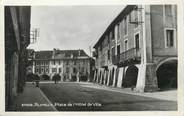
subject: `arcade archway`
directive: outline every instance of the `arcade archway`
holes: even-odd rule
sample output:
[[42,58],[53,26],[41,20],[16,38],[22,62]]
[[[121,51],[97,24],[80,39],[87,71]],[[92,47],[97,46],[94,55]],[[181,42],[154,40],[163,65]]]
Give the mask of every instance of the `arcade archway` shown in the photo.
[[177,87],[177,60],[175,59],[170,59],[172,60],[168,60],[160,64],[156,71],[158,86],[159,89],[160,87],[160,91],[161,90],[176,89]]
[[130,87],[134,86],[135,87],[137,83],[138,69],[136,66],[132,65],[133,66],[129,66],[126,71],[125,76],[123,79],[123,81],[122,86],[125,87]]

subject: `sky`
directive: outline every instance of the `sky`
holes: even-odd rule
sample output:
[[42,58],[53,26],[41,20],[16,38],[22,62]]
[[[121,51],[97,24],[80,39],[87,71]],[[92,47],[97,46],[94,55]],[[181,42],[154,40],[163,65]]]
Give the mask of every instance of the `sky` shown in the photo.
[[95,44],[106,29],[114,19],[122,10],[125,6],[117,6],[113,5],[115,6],[32,6],[31,9],[32,9],[31,14],[31,29],[35,28],[39,28],[40,32],[39,37],[36,42],[37,43],[32,44],[28,47],[37,51],[44,50],[53,50],[53,48],[64,50],[69,49],[83,49],[89,56],[90,54],[90,47],[91,45],[91,50]]

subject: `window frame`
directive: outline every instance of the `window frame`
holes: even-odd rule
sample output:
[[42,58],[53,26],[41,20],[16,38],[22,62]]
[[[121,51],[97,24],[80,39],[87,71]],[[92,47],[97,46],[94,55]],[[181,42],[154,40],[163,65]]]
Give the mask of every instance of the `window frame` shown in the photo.
[[[165,28],[164,31],[165,44],[165,48],[176,48],[176,29],[174,28]],[[172,30],[173,32],[173,46],[167,46],[167,30]]]
[[[118,43],[116,47],[117,51],[117,55],[118,55],[122,54],[121,53],[121,44],[119,42],[119,45]],[[118,53],[118,45],[119,47],[119,54]]]
[[[127,37],[128,36],[128,15],[126,15],[123,19],[124,24],[123,22],[124,25],[124,29],[123,28],[124,32],[124,37]],[[126,31],[125,32],[125,27],[126,27],[127,27]],[[127,25],[125,26],[125,23]],[[126,19],[126,20],[125,21],[125,19]]]
[[135,33],[134,34],[134,48],[136,48],[136,35],[139,35],[139,50],[141,46],[140,45],[140,31],[139,31]]

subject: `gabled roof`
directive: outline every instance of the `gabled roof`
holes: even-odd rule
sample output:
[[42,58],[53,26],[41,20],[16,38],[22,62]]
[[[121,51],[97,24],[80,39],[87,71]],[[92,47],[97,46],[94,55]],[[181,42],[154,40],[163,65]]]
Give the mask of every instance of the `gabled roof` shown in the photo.
[[115,26],[117,23],[118,22],[120,21],[128,14],[134,9],[136,5],[127,5],[120,13],[111,23],[102,35],[94,46],[93,48],[95,48],[105,39],[105,35],[109,33]]

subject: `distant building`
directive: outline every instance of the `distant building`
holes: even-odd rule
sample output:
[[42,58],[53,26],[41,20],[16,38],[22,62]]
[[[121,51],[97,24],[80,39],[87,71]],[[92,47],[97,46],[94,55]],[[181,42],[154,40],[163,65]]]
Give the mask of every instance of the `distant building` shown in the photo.
[[95,50],[94,53],[96,70],[94,78],[95,82],[106,85],[116,87],[130,87],[135,88],[136,91],[154,91],[159,89],[170,88],[177,88],[177,24],[177,5],[127,5],[118,16],[114,19],[94,46]]
[[5,110],[11,110],[11,106],[14,100],[15,96],[17,96],[17,94],[22,92],[25,84],[26,71],[27,63],[27,51],[26,47],[30,44],[30,25],[31,11],[31,7],[29,6],[5,6],[5,106],[6,104]]
[[52,51],[36,51],[35,53],[35,57],[33,60],[33,73],[40,75],[49,75],[51,80],[54,74],[60,74],[61,78],[61,81],[79,81],[79,76],[81,81],[82,80],[85,81],[90,80],[91,68],[91,58],[82,50],[61,50],[55,49]]

